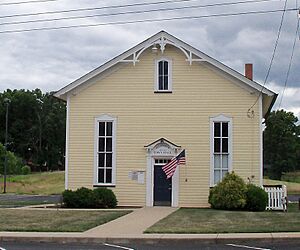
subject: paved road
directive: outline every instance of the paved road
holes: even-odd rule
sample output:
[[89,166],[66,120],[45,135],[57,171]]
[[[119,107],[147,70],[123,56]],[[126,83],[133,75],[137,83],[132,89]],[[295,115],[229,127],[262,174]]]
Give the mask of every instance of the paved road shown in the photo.
[[123,250],[166,250],[170,249],[175,250],[187,249],[188,250],[197,250],[201,249],[206,250],[241,250],[245,249],[270,250],[295,250],[300,248],[300,241],[291,241],[287,240],[283,242],[277,243],[267,243],[251,241],[247,242],[240,243],[236,242],[228,243],[210,244],[204,243],[200,241],[195,240],[185,241],[186,242],[174,240],[163,243],[145,244],[147,243],[125,244],[69,244],[47,243],[33,243],[11,242],[0,242],[0,249],[11,250]]
[[51,203],[57,203],[61,201],[61,195],[25,195],[7,194],[0,194],[0,202],[32,202]]
[[288,201],[294,202],[298,202],[300,199],[300,194],[296,195],[288,195]]

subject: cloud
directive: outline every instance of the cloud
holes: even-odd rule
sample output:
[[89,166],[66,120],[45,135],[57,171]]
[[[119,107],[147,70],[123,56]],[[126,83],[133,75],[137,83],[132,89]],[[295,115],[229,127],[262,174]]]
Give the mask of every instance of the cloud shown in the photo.
[[[202,51],[240,72],[244,73],[244,64],[250,62],[254,63],[254,79],[263,84],[274,46],[282,12],[273,14],[247,15],[228,17],[205,18],[174,21],[154,22],[125,25],[112,25],[84,28],[65,29],[53,31],[43,31],[7,34],[1,34],[0,39],[0,91],[9,88],[40,88],[44,91],[50,91],[57,90],[152,35],[161,30],[165,30]],[[89,19],[81,19],[49,23],[7,26],[1,26],[0,30],[19,28],[48,27],[53,26],[81,24],[93,24],[102,22],[139,19],[152,19],[165,17],[190,16],[224,13],[229,13],[283,8],[283,1],[272,1],[267,2],[226,6],[151,13],[145,14],[108,17],[101,17]],[[287,12],[285,17],[279,42],[274,61],[267,84],[272,89],[280,93],[284,84],[296,27],[296,12]],[[0,16],[11,14],[24,13],[105,6],[112,5],[110,1],[77,1],[66,0],[53,2],[5,7],[0,9]],[[297,41],[294,58],[285,95],[282,106],[299,113],[300,103],[296,100],[300,87],[299,81],[300,77],[300,60],[296,60],[300,53],[299,41]],[[110,9],[80,13],[61,14],[23,18],[5,19],[5,21],[25,20],[75,15],[105,13],[179,6],[211,4],[211,1],[200,1],[194,0],[189,2],[173,3],[163,5],[139,6],[132,8],[124,8]],[[137,3],[136,1],[114,1],[113,5]],[[293,7],[294,3],[289,3],[289,7]]]

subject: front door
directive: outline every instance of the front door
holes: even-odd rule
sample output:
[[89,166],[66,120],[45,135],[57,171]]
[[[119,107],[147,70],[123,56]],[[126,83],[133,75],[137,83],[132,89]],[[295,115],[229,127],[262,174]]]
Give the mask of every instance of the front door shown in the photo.
[[172,178],[166,179],[166,175],[162,169],[162,167],[166,164],[155,164],[154,167],[154,206],[171,206],[172,188]]

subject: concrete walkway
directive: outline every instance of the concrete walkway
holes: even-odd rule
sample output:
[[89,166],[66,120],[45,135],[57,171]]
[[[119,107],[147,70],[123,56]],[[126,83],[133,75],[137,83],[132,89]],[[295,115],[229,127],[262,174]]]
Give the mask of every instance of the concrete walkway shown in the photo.
[[129,214],[107,223],[91,229],[85,232],[84,231],[84,235],[91,237],[107,237],[107,236],[111,237],[118,236],[139,235],[143,234],[146,229],[160,220],[165,217],[177,210],[177,208],[167,207],[143,207],[143,208],[135,210]]

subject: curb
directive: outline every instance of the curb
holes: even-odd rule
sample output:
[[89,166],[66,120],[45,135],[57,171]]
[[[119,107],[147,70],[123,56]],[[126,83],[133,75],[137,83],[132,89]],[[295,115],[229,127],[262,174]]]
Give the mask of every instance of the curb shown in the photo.
[[15,241],[22,242],[55,243],[66,244],[70,243],[91,244],[101,244],[105,243],[120,244],[133,244],[140,243],[152,245],[160,243],[166,244],[169,242],[183,242],[200,241],[207,244],[227,243],[238,242],[240,243],[252,241],[258,242],[265,242],[274,243],[285,242],[286,240],[295,242],[300,244],[300,234],[298,233],[289,235],[289,234],[268,233],[266,234],[227,234],[216,234],[208,235],[210,234],[202,235],[197,234],[195,235],[180,235],[176,234],[172,235],[151,235],[129,236],[131,235],[113,237],[109,236],[101,237],[91,237],[79,236],[75,237],[61,236],[49,236],[51,237],[43,236],[13,236],[15,235],[0,236],[0,242],[11,242]]

